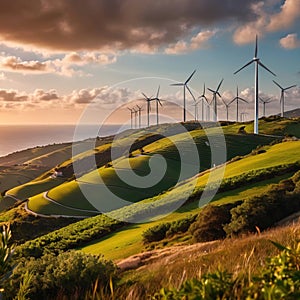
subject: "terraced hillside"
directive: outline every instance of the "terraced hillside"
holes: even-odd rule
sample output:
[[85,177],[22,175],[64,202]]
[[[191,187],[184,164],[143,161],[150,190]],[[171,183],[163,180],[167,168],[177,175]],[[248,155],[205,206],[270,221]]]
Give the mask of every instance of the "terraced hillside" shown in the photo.
[[[171,188],[178,182],[189,178],[222,162],[212,161],[211,157],[212,139],[216,149],[227,150],[225,161],[249,153],[258,146],[268,144],[276,139],[280,139],[284,134],[299,135],[299,120],[288,120],[275,117],[260,120],[260,129],[263,135],[237,134],[241,127],[241,123],[222,123],[222,129],[225,135],[225,139],[218,135],[217,129],[209,128],[210,138],[206,135],[206,131],[201,129],[199,124],[191,122],[183,125],[190,133],[190,136],[183,132],[181,124],[165,124],[144,129],[124,132],[114,145],[115,159],[112,167],[111,160],[111,153],[112,137],[97,139],[95,146],[93,141],[87,141],[72,148],[77,154],[71,160],[71,145],[63,147],[49,148],[49,152],[42,154],[41,150],[37,147],[38,157],[32,154],[25,155],[27,161],[22,160],[28,166],[33,166],[34,163],[39,164],[40,171],[32,175],[43,174],[30,181],[31,177],[27,178],[25,185],[20,179],[15,188],[8,190],[2,202],[2,207],[6,208],[17,200],[23,201],[29,198],[28,208],[37,214],[54,215],[79,216],[84,217],[98,213],[99,207],[105,211],[104,205],[112,194],[125,200],[129,204],[153,197]],[[153,170],[165,164],[167,172],[157,183],[148,188],[135,187],[135,184],[127,181],[132,171],[139,176],[151,176],[151,170],[149,164],[157,165]],[[179,178],[183,168],[187,169],[194,164],[195,152],[191,146],[191,142],[196,146],[197,156],[200,161],[200,167]],[[94,195],[92,201],[87,201],[81,191],[80,187],[87,189]],[[64,175],[59,178],[53,177],[55,163],[56,169]],[[244,124],[246,132],[251,132],[251,123]],[[45,170],[43,165],[51,161],[52,165]],[[109,206],[110,211],[120,206]],[[160,155],[165,159],[163,161],[156,155]],[[76,169],[76,181],[74,175],[74,169]],[[226,144],[226,149],[221,148]],[[60,161],[64,158],[68,160]]]
[[[105,166],[84,175],[75,180],[68,182],[62,184],[49,190],[45,189],[42,194],[29,196],[28,208],[36,213],[43,214],[59,215],[62,208],[69,210],[63,213],[69,216],[74,211],[74,216],[80,215],[80,213],[84,216],[91,213],[97,213],[97,208],[101,207],[101,211],[117,209],[119,205],[111,205],[115,195],[130,203],[140,201],[154,196],[173,187],[178,181],[182,168],[192,169],[192,154],[189,153],[190,149],[190,140],[184,138],[184,134],[179,134],[168,138],[164,138],[149,144],[143,147],[143,153],[139,150],[133,151],[130,158],[121,158],[116,160],[113,166]],[[268,144],[275,139],[272,137],[248,135],[225,134],[227,153],[226,159],[229,160],[238,155],[244,155],[249,153],[259,145]],[[179,181],[185,180],[195,175],[200,171],[210,168],[212,164],[210,149],[207,138],[203,130],[193,130],[191,135],[196,146],[197,154],[201,162],[200,167],[188,173],[188,177],[182,176]],[[156,155],[162,155],[166,164],[166,172],[158,182],[149,188],[140,188],[137,182],[131,182],[131,174],[132,168],[137,176],[145,176],[152,173],[149,167],[152,163],[154,170],[158,170],[161,163],[161,158]],[[83,188],[89,191],[89,201],[87,201],[81,190]],[[180,154],[177,149],[179,143],[185,157],[182,164],[182,151]],[[108,202],[109,204],[108,208],[105,207]],[[13,191],[9,191],[8,194],[13,193]],[[219,147],[223,147],[220,143]]]

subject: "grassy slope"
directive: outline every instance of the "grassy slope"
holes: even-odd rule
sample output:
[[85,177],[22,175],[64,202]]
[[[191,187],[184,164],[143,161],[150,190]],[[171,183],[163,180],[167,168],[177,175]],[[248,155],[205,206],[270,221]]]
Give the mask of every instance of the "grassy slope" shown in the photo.
[[[299,158],[300,148],[300,141],[294,141],[270,146],[266,153],[253,156],[249,156],[237,161],[227,164],[225,174],[225,178],[229,178],[251,170],[257,168],[267,168],[272,166],[297,162]],[[158,220],[157,222],[129,226],[128,230],[123,230],[117,233],[112,234],[110,239],[106,237],[104,241],[95,242],[82,250],[94,253],[104,253],[110,258],[119,258],[124,257],[124,254],[133,254],[142,250],[142,242],[141,233],[150,226],[163,222]],[[218,200],[216,203],[232,202],[246,198],[265,191],[270,183],[275,183],[289,175],[279,177],[259,183],[254,184],[235,190],[222,193],[217,195],[214,200]],[[193,203],[179,211],[165,218],[164,221],[173,221],[183,217],[191,213],[199,211],[198,203]],[[182,196],[185,192],[189,191],[189,181],[187,183],[169,192],[169,200],[173,201]],[[206,183],[208,174],[208,173],[192,180],[197,181],[198,187],[201,187]],[[115,245],[115,251],[108,250]],[[155,201],[159,201],[159,197],[156,197]],[[212,172],[216,172],[214,169]]]
[[[142,241],[142,233],[150,227],[157,225],[164,222],[172,222],[187,217],[192,214],[199,212],[201,209],[196,201],[185,206],[168,216],[158,221],[130,225],[115,232],[97,241],[93,241],[93,242],[80,249],[81,250],[87,253],[96,254],[103,254],[106,259],[118,260],[143,251],[144,247]],[[268,188],[270,184],[277,183],[281,180],[289,177],[292,174],[287,174],[272,179],[266,180],[257,184],[257,183],[231,191],[218,194],[214,199],[214,204],[217,205],[225,203],[231,203],[235,201],[244,200],[258,194],[265,192]]]
[[[129,159],[131,167],[140,175],[144,175],[150,172],[148,160],[152,157],[155,165],[154,154],[160,154],[165,157],[167,164],[167,171],[161,181],[151,187],[151,189],[134,187],[121,180],[117,174],[116,170],[127,179],[130,177],[128,167],[126,164],[127,159],[123,159],[117,160],[115,168],[100,168],[99,171],[94,171],[83,176],[76,181],[67,182],[49,191],[48,196],[52,199],[64,205],[75,208],[93,210],[94,208],[86,199],[79,188],[79,184],[87,186],[90,190],[94,190],[93,194],[95,202],[101,205],[101,201],[107,201],[110,196],[106,191],[107,186],[113,193],[127,201],[134,202],[157,195],[167,190],[176,184],[179,176],[180,168],[179,154],[176,147],[179,142],[181,145],[182,151],[187,157],[183,160],[187,163],[193,163],[189,160],[190,138],[185,134],[179,134],[169,138],[165,138],[145,146],[144,150],[148,155],[140,155],[136,152],[137,156]],[[239,135],[229,134],[225,135],[227,150],[227,158],[229,159],[239,155],[244,155],[250,152],[259,145],[263,144],[267,144],[275,138],[251,135]],[[210,148],[204,143],[208,141],[203,130],[194,130],[191,133],[200,155],[201,165],[202,170],[209,168],[211,164],[210,157]],[[29,200],[29,204],[32,200],[35,204],[29,206],[36,208],[35,212],[40,213],[39,208],[45,212],[43,195],[37,195]],[[103,181],[104,185],[92,185],[99,182],[99,174]],[[217,141],[222,146],[222,139],[218,139],[218,132],[216,136]],[[157,160],[157,164],[154,169],[158,168],[161,161]],[[47,206],[53,212],[52,203]],[[38,203],[40,201],[40,208]],[[212,134],[215,134],[213,130]]]

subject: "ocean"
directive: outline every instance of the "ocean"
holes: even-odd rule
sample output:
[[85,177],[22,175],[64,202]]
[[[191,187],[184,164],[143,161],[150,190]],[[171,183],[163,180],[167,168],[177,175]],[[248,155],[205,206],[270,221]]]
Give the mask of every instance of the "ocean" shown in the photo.
[[[0,156],[3,156],[13,152],[37,146],[42,146],[55,143],[69,142],[73,141],[74,130],[76,125],[0,125]],[[99,125],[85,125],[81,127],[80,134],[76,136],[76,140],[83,140],[89,138],[95,137],[95,132],[98,132]],[[103,125],[97,136],[105,136],[115,134],[121,126],[118,125]]]

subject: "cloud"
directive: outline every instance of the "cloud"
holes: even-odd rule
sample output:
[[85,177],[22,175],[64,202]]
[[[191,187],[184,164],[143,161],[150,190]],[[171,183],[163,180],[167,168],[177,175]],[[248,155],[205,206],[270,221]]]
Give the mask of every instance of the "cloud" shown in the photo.
[[285,0],[284,4],[281,7],[281,9],[279,13],[272,15],[268,28],[269,31],[275,31],[289,28],[291,26],[295,23],[296,20],[300,18],[300,1],[298,0]]
[[116,56],[111,54],[103,54],[94,52],[82,53],[71,52],[64,55],[64,57],[60,59],[51,59],[43,61],[33,60],[23,60],[19,57],[13,56],[5,56],[5,54],[0,57],[0,69],[7,70],[12,72],[27,73],[33,73],[37,74],[44,73],[53,73],[64,76],[70,77],[76,75],[83,76],[83,72],[74,69],[73,66],[83,66],[89,64],[99,64],[104,65],[114,63],[116,60]]
[[47,63],[42,63],[38,61],[23,61],[19,58],[14,56],[7,56],[5,57],[1,57],[0,60],[0,65],[2,69],[10,70],[18,72],[34,72],[38,71],[39,72],[43,72],[47,71],[48,68]]
[[[128,49],[154,49],[158,47],[165,47],[184,38],[187,34],[191,34],[194,30],[224,22],[236,22],[241,23],[248,22],[256,18],[256,13],[252,8],[252,3],[256,3],[256,0],[225,0],[220,4],[220,0],[172,0],[151,1],[129,0],[78,0],[74,1],[62,0],[29,0],[0,1],[0,34],[1,40],[8,44],[20,45],[32,49],[36,48],[62,52],[69,51],[98,51],[105,52]],[[16,23],[16,14],[19,18]]]
[[292,33],[294,34],[289,34],[285,37],[281,38],[279,42],[282,47],[286,49],[292,49],[299,48],[300,46],[300,41],[296,33]]
[[28,95],[24,94],[26,93],[15,91],[17,90],[9,90],[1,89],[0,92],[0,99],[5,102],[24,102],[28,100]]
[[300,0],[285,0],[283,4],[279,9],[279,12],[275,12],[276,6],[282,1],[278,0],[271,0],[269,1],[253,1],[251,7],[255,16],[252,20],[243,22],[237,27],[234,33],[233,38],[234,42],[238,44],[243,44],[253,42],[255,38],[255,35],[262,36],[267,33],[270,32],[280,31],[284,29],[288,29],[296,23],[296,21],[300,19]]
[[216,30],[213,31],[209,30],[205,30],[207,31],[202,31],[197,34],[197,35],[192,37],[189,42],[184,42],[186,41],[181,40],[176,43],[171,45],[165,49],[165,53],[170,54],[178,54],[185,53],[191,51],[193,51],[199,49],[207,48],[208,46],[208,41],[216,34]]

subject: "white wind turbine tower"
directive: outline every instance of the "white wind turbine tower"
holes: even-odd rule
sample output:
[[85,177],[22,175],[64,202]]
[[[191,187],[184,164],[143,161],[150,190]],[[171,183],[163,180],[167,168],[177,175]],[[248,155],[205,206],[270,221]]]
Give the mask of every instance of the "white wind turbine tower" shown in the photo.
[[246,64],[241,68],[235,72],[233,73],[236,74],[243,69],[249,65],[253,63],[255,64],[255,90],[254,109],[254,134],[258,134],[259,133],[258,126],[259,110],[258,99],[259,101],[258,95],[259,91],[258,84],[258,67],[259,65],[269,72],[273,75],[276,76],[274,73],[263,64],[261,63],[260,58],[257,57],[258,52],[258,48],[257,35],[256,36],[256,40],[255,49],[254,58]]
[[265,99],[264,99],[260,97],[259,96],[259,100],[263,103],[263,117],[267,116],[266,115],[266,104],[270,103],[272,100],[271,98]]
[[150,115],[151,107],[150,103],[151,104],[150,102],[154,100],[152,99],[154,98],[146,96],[146,94],[142,93],[142,94],[147,102],[147,127],[151,126],[150,125]]
[[130,111],[131,125],[131,130],[133,127],[133,116],[135,113],[135,112],[132,108],[128,108],[128,107],[126,108]]
[[239,98],[239,94],[238,87],[237,88],[237,92],[236,97],[232,100],[231,101],[229,104],[229,105],[235,101],[236,101],[236,122],[240,121],[239,120],[239,101],[244,101],[242,102],[249,103],[246,100],[240,97]]
[[281,90],[280,105],[281,103],[281,117],[284,117],[284,95],[285,91],[294,87],[296,87],[296,85],[293,85],[286,88],[284,88],[277,83],[277,82],[273,80],[273,81]]
[[223,102],[226,108],[226,118],[227,122],[229,118],[229,108],[232,102],[232,101],[228,103],[227,103],[222,99]]
[[219,90],[223,81],[223,79],[222,79],[219,84],[216,90],[213,90],[209,88],[207,89],[213,93],[213,97],[212,101],[214,113],[213,120],[215,122],[217,122],[217,97],[218,95],[221,99],[221,96],[219,92]]
[[138,113],[139,123],[139,127],[137,128],[141,128],[141,113],[143,109],[141,109],[143,108],[138,105],[136,105],[138,109]]
[[201,100],[197,101],[193,104],[191,105],[195,107],[195,113],[194,111],[195,121],[198,121],[198,106],[200,102],[200,101]]
[[157,122],[157,126],[159,123],[159,114],[158,105],[159,103],[161,107],[162,105],[162,104],[159,98],[159,95],[160,87],[159,85],[157,92],[156,97],[151,99],[156,101],[156,112]]
[[138,110],[136,108],[132,108],[132,109],[134,113],[135,127],[136,128],[137,128],[137,124]]
[[192,96],[194,99],[194,97],[190,89],[187,84],[191,79],[194,74],[195,74],[196,70],[195,69],[185,82],[181,83],[171,84],[171,86],[183,86],[183,122],[186,122],[186,88]]
[[205,89],[205,84],[204,82],[204,87],[202,95],[197,98],[201,101],[202,101],[202,109],[201,113],[202,111],[202,116],[201,120],[204,121],[204,100],[205,100],[207,105],[209,105],[208,102],[208,100],[206,96],[205,95],[206,87]]

